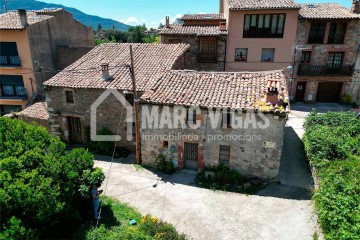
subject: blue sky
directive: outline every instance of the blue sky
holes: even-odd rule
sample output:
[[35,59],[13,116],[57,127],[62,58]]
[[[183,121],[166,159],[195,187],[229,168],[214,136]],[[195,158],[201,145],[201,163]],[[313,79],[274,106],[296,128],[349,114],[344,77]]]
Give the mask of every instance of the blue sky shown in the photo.
[[[219,0],[38,0],[44,2],[61,4],[70,7],[76,8],[88,14],[101,16],[102,17],[111,18],[131,25],[135,25],[144,23],[149,27],[157,27],[160,22],[164,22],[165,16],[170,16],[172,20],[186,13],[214,13],[218,12]],[[336,2],[349,8],[351,7],[352,0],[297,0],[296,3],[311,3],[332,2]]]

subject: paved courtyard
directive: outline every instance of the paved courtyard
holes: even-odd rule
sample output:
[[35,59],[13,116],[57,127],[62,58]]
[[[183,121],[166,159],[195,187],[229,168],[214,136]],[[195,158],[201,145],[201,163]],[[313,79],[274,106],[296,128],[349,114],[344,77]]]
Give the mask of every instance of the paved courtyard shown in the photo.
[[222,240],[231,239],[282,239],[286,240],[297,239],[302,240],[311,239],[315,231],[315,217],[308,190],[313,184],[305,159],[302,141],[303,133],[303,123],[305,118],[314,107],[318,112],[337,111],[344,111],[349,109],[337,104],[294,104],[285,131],[285,137],[283,155],[281,160],[280,177],[281,184],[273,183],[255,195],[248,195],[218,191],[213,191],[196,187],[194,173],[182,171],[169,176],[162,176],[146,169],[137,169],[131,164],[133,156],[126,159],[121,159],[112,164],[110,175],[109,170],[111,163],[109,158],[97,156],[96,166],[102,167],[109,180],[105,194],[127,203],[131,206],[136,208],[143,214],[151,214],[175,225],[178,230],[186,234],[192,239]]

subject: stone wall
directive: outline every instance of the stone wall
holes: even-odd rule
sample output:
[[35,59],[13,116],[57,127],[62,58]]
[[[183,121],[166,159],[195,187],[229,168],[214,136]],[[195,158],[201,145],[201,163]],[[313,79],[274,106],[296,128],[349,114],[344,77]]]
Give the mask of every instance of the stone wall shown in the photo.
[[[91,106],[105,90],[97,89],[70,89],[55,87],[48,87],[46,93],[51,131],[53,135],[60,136],[64,141],[69,142],[69,131],[67,117],[79,117],[81,122],[82,135],[84,142],[88,141],[90,124],[91,112],[90,113]],[[125,146],[133,149],[134,145],[133,141],[126,141],[127,134],[126,109],[115,97],[114,95],[110,95],[98,108],[96,112],[97,122],[97,130],[99,131],[103,128],[107,128],[114,134],[121,135],[121,140],[118,145],[121,146]],[[65,91],[73,91],[74,95],[74,104],[66,103],[65,98]],[[132,97],[129,94],[128,97]]]
[[[360,20],[354,20],[348,21],[347,29],[344,41],[344,44],[327,44],[330,26],[330,22],[327,23],[324,40],[323,44],[307,44],[311,25],[311,21],[305,20],[301,20],[298,22],[297,37],[296,41],[297,43],[297,52],[295,60],[297,64],[295,65],[294,74],[295,81],[291,84],[291,98],[295,98],[297,82],[302,81],[306,81],[307,83],[304,102],[315,102],[316,100],[317,87],[319,82],[343,82],[343,87],[341,91],[341,95],[348,93],[355,94],[357,91],[358,86],[352,81],[350,76],[326,76],[322,75],[316,76],[301,76],[297,75],[300,61],[301,61],[302,51],[311,51],[311,60],[310,65],[326,65],[329,53],[330,52],[344,52],[345,54],[343,62],[343,65],[354,65],[356,60],[358,49],[360,42]],[[356,76],[354,74],[353,80]]]
[[204,63],[198,62],[198,54],[200,50],[200,37],[193,35],[161,35],[161,43],[166,44],[177,42],[178,43],[186,43],[190,45],[190,47],[185,57],[186,58],[185,69],[197,70],[202,71],[224,71],[224,64],[226,48],[226,36],[217,37],[217,63]]
[[[201,114],[197,115],[197,120],[201,120],[201,127],[197,129],[183,129],[180,127],[176,129],[170,129],[165,125],[166,129],[150,129],[142,124],[141,129],[141,148],[142,160],[144,165],[154,165],[154,164],[159,153],[163,153],[175,162],[179,170],[184,169],[184,143],[195,143],[199,144],[198,153],[198,169],[200,170],[206,166],[213,166],[219,164],[219,157],[220,145],[230,146],[230,157],[229,166],[237,170],[243,175],[247,177],[255,177],[267,180],[277,180],[278,178],[284,135],[285,119],[286,118],[272,115],[265,115],[269,120],[270,124],[268,128],[262,129],[253,127],[237,129],[223,129],[219,120],[217,129],[212,129],[209,117],[206,110],[202,110]],[[253,114],[257,122],[263,122],[258,114]],[[245,114],[239,115],[245,120]],[[168,135],[167,139],[163,137]],[[167,144],[163,143],[167,140]],[[142,105],[146,107],[149,105]],[[245,140],[247,137],[249,141]]]
[[19,119],[20,119],[26,123],[33,125],[44,127],[49,133],[51,133],[50,124],[49,126],[49,121],[47,120],[33,118],[20,115],[15,116]]

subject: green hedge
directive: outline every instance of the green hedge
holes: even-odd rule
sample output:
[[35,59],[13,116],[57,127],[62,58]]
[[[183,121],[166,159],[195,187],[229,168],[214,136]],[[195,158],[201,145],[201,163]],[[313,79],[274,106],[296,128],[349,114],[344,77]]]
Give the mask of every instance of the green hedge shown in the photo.
[[323,230],[326,239],[360,239],[360,136],[360,119],[356,119],[355,114],[351,112],[330,112],[325,114],[319,114],[313,113],[306,119],[305,126],[306,131],[304,137],[305,148],[309,161],[316,171],[319,185],[319,189],[315,191],[314,196],[315,203],[319,216],[319,220]]
[[1,216],[0,229],[0,239],[35,239],[40,238],[63,237],[78,227],[81,220],[81,206],[85,205],[86,197],[90,197],[89,191],[91,186],[104,180],[104,175],[100,169],[94,168],[93,155],[83,149],[75,149],[70,152],[66,151],[65,146],[59,139],[51,136],[44,128],[28,125],[21,121],[4,118],[0,118],[0,212]]

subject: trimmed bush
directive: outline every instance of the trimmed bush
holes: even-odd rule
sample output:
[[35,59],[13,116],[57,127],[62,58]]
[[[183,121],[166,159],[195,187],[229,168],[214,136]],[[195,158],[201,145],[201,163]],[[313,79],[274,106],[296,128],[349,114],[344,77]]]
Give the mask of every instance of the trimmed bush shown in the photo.
[[104,179],[104,175],[100,169],[94,168],[93,155],[81,148],[66,152],[64,143],[48,134],[45,128],[28,125],[21,121],[4,118],[0,118],[0,198],[1,224],[0,239],[34,239],[54,236],[58,237],[65,236],[77,227],[81,219],[81,207],[86,201],[83,196],[89,197],[89,192],[92,184],[101,183]]
[[157,158],[155,164],[156,169],[157,169],[163,172],[170,174],[174,173],[176,170],[174,165],[171,159],[167,159],[165,155],[161,153],[160,153]]

